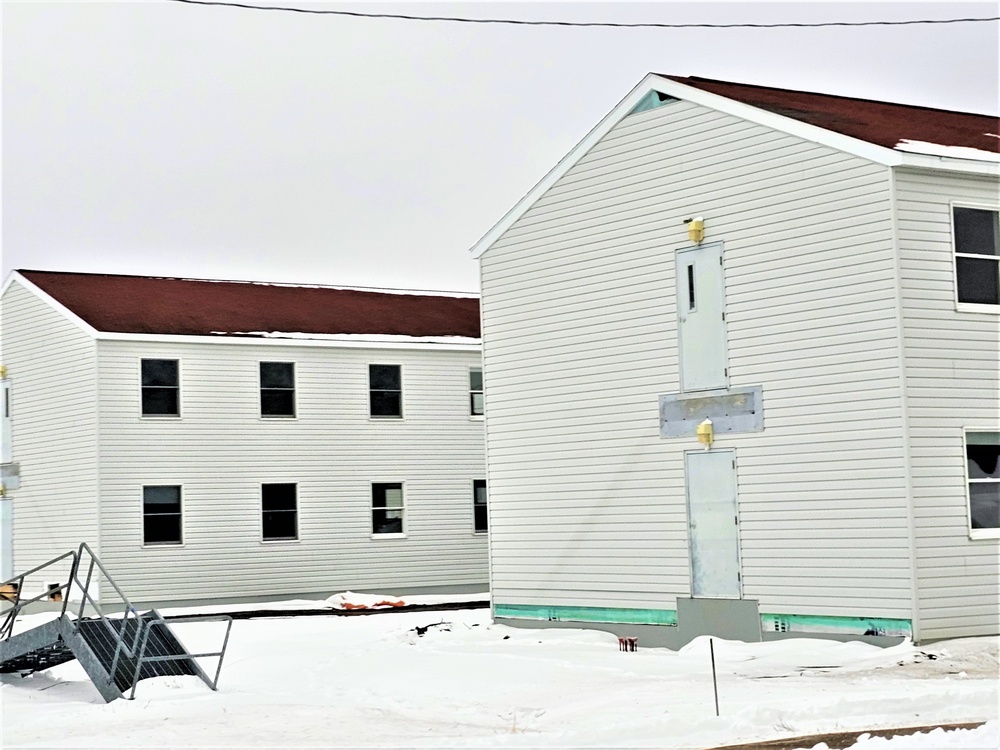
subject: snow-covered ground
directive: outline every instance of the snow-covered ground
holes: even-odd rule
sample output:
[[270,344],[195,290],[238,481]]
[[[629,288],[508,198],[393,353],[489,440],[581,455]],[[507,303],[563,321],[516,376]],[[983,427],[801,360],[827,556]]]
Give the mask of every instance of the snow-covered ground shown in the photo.
[[[715,639],[720,716],[716,718],[707,638],[698,639],[679,652],[642,647],[634,653],[622,653],[613,635],[589,630],[531,630],[491,625],[488,609],[241,620],[234,622],[218,692],[212,693],[197,677],[161,678],[140,682],[135,700],[104,704],[75,661],[26,678],[5,676],[1,692],[2,747],[437,747],[622,747],[699,748],[836,731],[988,721],[981,729],[859,741],[858,750],[914,748],[995,748],[999,747],[997,638],[951,640],[920,648],[906,644],[884,650],[864,644],[808,639],[752,644]],[[180,624],[175,629],[191,650],[216,648],[222,632],[220,623]],[[20,629],[42,622],[49,614],[22,618]],[[285,604],[288,609],[320,607],[320,602]]]

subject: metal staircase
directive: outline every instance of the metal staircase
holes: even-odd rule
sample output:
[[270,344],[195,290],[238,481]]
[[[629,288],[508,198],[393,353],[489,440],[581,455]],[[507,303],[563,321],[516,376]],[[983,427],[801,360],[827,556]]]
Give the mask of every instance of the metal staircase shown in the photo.
[[[29,674],[75,659],[79,661],[102,696],[108,702],[123,697],[134,698],[137,682],[147,678],[171,675],[198,675],[212,690],[216,690],[233,620],[225,614],[170,618],[169,623],[220,621],[226,623],[222,646],[218,651],[192,654],[187,651],[166,620],[155,609],[141,614],[135,609],[85,542],[78,550],[64,554],[0,585],[12,584],[16,593],[0,624],[0,672]],[[17,617],[30,603],[61,597],[63,603],[57,618],[23,632],[14,633]],[[124,608],[122,615],[107,616],[90,592],[96,568],[122,600]],[[70,568],[66,584],[47,587],[44,593],[24,599],[25,581],[42,573],[54,574],[57,568],[68,564]],[[214,677],[210,678],[195,659],[218,658]],[[79,609],[69,609],[70,600],[78,600]]]

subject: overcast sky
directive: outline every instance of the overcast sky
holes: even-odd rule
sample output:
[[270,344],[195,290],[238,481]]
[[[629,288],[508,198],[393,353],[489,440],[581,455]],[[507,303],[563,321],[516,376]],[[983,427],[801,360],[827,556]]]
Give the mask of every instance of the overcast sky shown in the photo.
[[[547,28],[362,19],[196,6],[162,0],[110,3],[3,1],[2,146],[2,276],[17,268],[468,291],[478,291],[478,268],[468,249],[651,70],[992,114],[998,113],[998,23],[867,28],[690,30]],[[427,14],[587,21],[674,22],[799,22],[997,16],[998,3],[364,3],[297,3],[301,7]],[[291,0],[258,0],[260,4],[295,5]]]

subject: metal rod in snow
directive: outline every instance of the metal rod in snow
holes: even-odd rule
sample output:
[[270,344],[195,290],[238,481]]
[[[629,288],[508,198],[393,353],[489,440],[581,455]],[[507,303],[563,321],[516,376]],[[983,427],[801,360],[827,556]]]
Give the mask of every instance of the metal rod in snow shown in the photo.
[[713,640],[711,637],[709,641],[712,672],[715,706],[716,716],[720,716],[717,683],[716,670],[714,654],[714,645]]

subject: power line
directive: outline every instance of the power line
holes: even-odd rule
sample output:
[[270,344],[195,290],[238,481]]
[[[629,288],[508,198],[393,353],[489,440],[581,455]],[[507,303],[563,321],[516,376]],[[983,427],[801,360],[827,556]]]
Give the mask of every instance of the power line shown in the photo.
[[308,14],[345,16],[362,18],[406,20],[411,21],[541,26],[624,28],[707,29],[751,28],[757,29],[890,26],[945,24],[999,21],[1000,17],[990,17],[885,21],[833,22],[796,23],[792,22],[764,23],[727,23],[585,22],[476,18],[441,16],[422,16],[386,13],[369,13],[341,10],[333,10],[257,5],[217,0],[166,0],[194,5],[227,7],[263,11],[275,11]]

